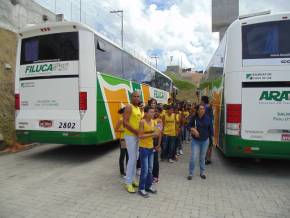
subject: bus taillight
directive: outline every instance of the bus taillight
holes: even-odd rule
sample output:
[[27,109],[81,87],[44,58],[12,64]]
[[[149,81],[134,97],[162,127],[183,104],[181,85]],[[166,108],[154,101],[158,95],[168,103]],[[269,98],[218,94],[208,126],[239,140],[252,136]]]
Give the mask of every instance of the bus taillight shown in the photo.
[[20,95],[19,94],[15,94],[15,110],[20,110]]
[[79,109],[80,111],[84,111],[87,110],[87,92],[79,92]]
[[240,135],[241,125],[241,104],[227,104],[226,113],[227,120],[226,118],[227,124],[226,126],[227,130],[227,134],[232,135]]

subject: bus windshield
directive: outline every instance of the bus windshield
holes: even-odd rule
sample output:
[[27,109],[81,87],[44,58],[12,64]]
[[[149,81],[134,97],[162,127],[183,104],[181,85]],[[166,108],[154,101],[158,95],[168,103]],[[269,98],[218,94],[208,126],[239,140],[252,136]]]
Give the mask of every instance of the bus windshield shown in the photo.
[[290,23],[289,19],[284,21],[277,21],[261,23],[243,26],[242,29],[242,53],[243,59],[253,59],[274,58],[281,58],[290,57],[290,45],[289,41],[290,37]]
[[78,32],[65,32],[67,33],[62,33],[43,35],[22,39],[21,52],[21,56],[20,63],[21,65],[28,64],[45,62],[58,61],[67,61],[78,60],[79,58]]

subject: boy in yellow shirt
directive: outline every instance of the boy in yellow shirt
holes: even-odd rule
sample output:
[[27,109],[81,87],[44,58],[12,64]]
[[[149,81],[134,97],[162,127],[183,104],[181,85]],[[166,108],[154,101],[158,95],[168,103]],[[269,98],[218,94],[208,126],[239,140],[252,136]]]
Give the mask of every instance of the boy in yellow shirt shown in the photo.
[[153,120],[154,115],[155,111],[153,108],[147,105],[144,109],[144,118],[140,121],[139,136],[139,155],[141,163],[141,171],[139,183],[139,189],[138,193],[142,196],[146,198],[149,197],[148,192],[156,194],[157,192],[152,186],[152,174],[154,154],[153,151],[153,139],[154,137],[158,137],[160,134],[160,130],[156,128],[155,123]]

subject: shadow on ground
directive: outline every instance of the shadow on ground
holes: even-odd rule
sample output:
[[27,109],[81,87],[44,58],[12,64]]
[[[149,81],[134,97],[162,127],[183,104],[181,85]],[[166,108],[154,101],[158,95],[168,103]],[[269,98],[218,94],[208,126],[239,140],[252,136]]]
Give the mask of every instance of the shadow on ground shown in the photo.
[[290,160],[270,159],[264,159],[242,158],[231,158],[224,156],[222,152],[221,151],[217,149],[216,151],[216,155],[218,159],[220,159],[221,162],[223,166],[228,168],[228,170],[234,171],[238,173],[246,176],[250,175],[254,175],[258,176],[259,175],[263,176],[267,175],[271,177],[275,176],[276,177],[282,177],[286,178],[286,177],[290,178]]
[[[46,146],[40,151],[36,151],[24,156],[28,158],[39,161],[46,160],[44,161],[61,162],[77,163],[86,162],[97,159],[109,153],[118,147],[117,142],[112,142],[99,145],[39,145],[42,146]],[[39,149],[34,149],[37,150]]]

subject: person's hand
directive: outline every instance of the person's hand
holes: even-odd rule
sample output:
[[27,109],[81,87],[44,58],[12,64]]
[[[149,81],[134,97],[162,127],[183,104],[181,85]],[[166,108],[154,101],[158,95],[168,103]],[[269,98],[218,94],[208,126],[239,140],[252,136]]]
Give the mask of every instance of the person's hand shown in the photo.
[[159,137],[161,133],[160,129],[156,128],[153,134],[154,139],[155,137]]
[[193,135],[194,136],[197,138],[199,138],[199,133],[196,128],[191,128],[191,132]]

